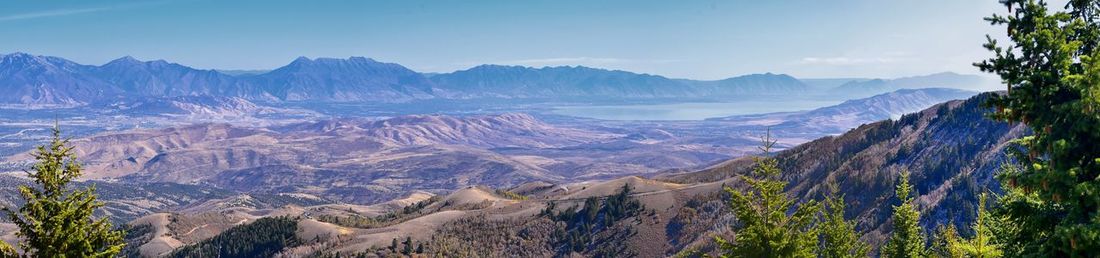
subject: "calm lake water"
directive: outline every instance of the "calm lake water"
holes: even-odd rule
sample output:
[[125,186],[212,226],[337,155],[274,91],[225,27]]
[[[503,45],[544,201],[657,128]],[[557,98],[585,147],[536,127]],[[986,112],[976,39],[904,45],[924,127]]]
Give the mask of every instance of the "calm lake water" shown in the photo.
[[610,120],[702,120],[708,118],[723,117],[727,116],[753,114],[807,110],[839,104],[841,100],[783,100],[768,99],[764,100],[743,100],[735,102],[707,103],[644,104],[640,105],[606,105],[584,106],[563,106],[555,107],[552,113],[562,115]]

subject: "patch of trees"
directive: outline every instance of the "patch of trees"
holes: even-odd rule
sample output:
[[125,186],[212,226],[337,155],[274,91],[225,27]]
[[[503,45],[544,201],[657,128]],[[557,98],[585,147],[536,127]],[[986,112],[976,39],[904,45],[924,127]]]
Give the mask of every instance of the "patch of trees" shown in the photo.
[[329,223],[345,227],[358,228],[372,228],[377,227],[382,224],[374,218],[355,214],[344,216],[337,215],[321,214],[312,217],[318,221]]
[[467,217],[441,226],[425,244],[425,254],[431,257],[549,257],[555,254],[555,232],[561,228],[561,224],[544,217],[505,219],[491,219],[484,216]]
[[150,225],[144,224],[133,226],[128,224],[124,224],[117,230],[125,232],[123,239],[125,244],[118,256],[125,257],[141,257],[139,248],[143,244],[148,242],[153,239],[154,228]]
[[950,224],[937,226],[936,233],[934,237],[928,237],[925,229],[918,224],[921,214],[917,209],[913,198],[916,194],[909,182],[908,173],[903,173],[896,188],[896,197],[901,201],[899,205],[894,206],[892,231],[890,237],[880,250],[881,257],[1000,257],[1004,256],[1005,245],[1004,238],[999,238],[993,230],[1004,227],[1004,219],[992,217],[987,210],[987,194],[980,194],[975,222],[968,227],[973,233],[968,238],[959,234],[954,225]]
[[[726,191],[731,195],[730,206],[738,222],[732,226],[736,236],[732,239],[717,237],[716,242],[724,255],[732,257],[814,257],[830,255],[841,257],[853,257],[866,256],[867,249],[866,244],[860,242],[854,231],[854,224],[843,219],[844,204],[841,197],[830,196],[824,206],[814,200],[799,203],[784,192],[787,182],[779,178],[781,172],[778,166],[778,160],[766,156],[754,158],[755,165],[751,175],[741,175],[740,179],[748,185],[748,190],[740,191],[727,187]],[[769,135],[763,138],[761,150],[767,155],[775,143]]]
[[[633,188],[628,184],[624,184],[616,194],[603,198],[591,197],[587,198],[579,210],[575,207],[555,212],[556,206],[553,202],[541,213],[555,221],[564,222],[564,227],[555,232],[555,236],[563,252],[576,252],[580,253],[591,251],[594,256],[603,257],[612,257],[618,255],[629,256],[625,247],[621,242],[634,233],[630,227],[623,225],[616,225],[622,220],[639,215],[646,208],[632,196]],[[600,233],[606,234],[601,238]]]
[[445,209],[450,210],[477,210],[484,209],[490,207],[495,203],[491,200],[483,200],[479,202],[465,203],[460,203],[456,204],[450,200],[446,200],[438,208],[440,211]]
[[169,223],[167,225],[168,232],[174,232],[173,237],[185,243],[193,243],[203,240],[202,234],[182,234],[185,232],[193,232],[193,230],[204,228],[228,228],[234,226],[240,222],[239,220],[218,212],[205,212],[197,214],[185,214],[173,213],[168,216]]
[[669,242],[672,246],[672,250],[680,250],[685,256],[694,253],[712,253],[715,246],[706,244],[699,246],[689,246],[697,239],[712,239],[707,237],[717,225],[725,225],[730,210],[728,205],[729,193],[722,191],[713,193],[698,195],[688,199],[670,219],[665,228],[665,235],[669,238]]
[[[633,188],[629,185],[625,185],[615,194],[610,196],[586,198],[584,204],[577,207],[559,210],[556,202],[548,203],[548,207],[534,218],[490,219],[482,215],[460,219],[446,224],[437,229],[429,240],[423,242],[423,254],[428,256],[487,257],[544,257],[568,255],[575,253],[597,257],[626,257],[638,255],[627,250],[625,242],[628,238],[636,233],[626,221],[633,217],[646,214],[644,206],[633,197]],[[366,252],[381,256],[390,253],[392,245],[370,249]],[[396,252],[400,253],[406,247],[398,238]],[[421,244],[417,242],[413,250],[414,254]]]
[[503,189],[496,189],[495,192],[496,194],[512,200],[518,200],[520,201],[527,200],[530,198],[527,196],[522,195],[514,192]]
[[394,256],[403,257],[405,256],[412,257],[424,256],[425,252],[424,242],[416,241],[409,237],[405,237],[404,240],[399,242],[397,238],[393,238],[391,244],[383,248],[375,246],[363,251],[350,253],[332,252],[328,252],[322,251],[311,255],[308,257],[323,258],[354,258],[377,257],[390,257]]
[[[837,196],[835,186],[830,187],[830,194],[820,202],[813,200],[801,202],[791,198],[784,192],[787,182],[779,178],[781,172],[775,159],[766,156],[754,158],[753,174],[740,176],[748,187],[741,191],[726,187],[726,191],[730,194],[730,209],[737,221],[732,225],[734,238],[717,237],[716,242],[725,257],[867,257],[871,246],[861,241],[854,223],[844,218],[846,206],[842,196]],[[978,214],[978,221],[973,225],[974,235],[968,238],[958,236],[952,225],[940,234],[938,244],[930,246],[924,230],[919,224],[921,214],[916,208],[914,187],[910,185],[908,172],[902,172],[896,187],[896,196],[901,202],[893,208],[891,236],[879,250],[881,257],[1001,257],[1003,245],[995,241],[991,228],[996,222],[985,213],[985,197],[981,198]],[[775,142],[769,138],[764,137],[762,150],[767,153]]]
[[252,193],[248,194],[259,203],[263,204],[262,208],[277,208],[292,205],[303,206],[303,207],[334,203],[332,201],[324,199],[304,197],[286,194],[274,194]]
[[434,196],[426,200],[420,201],[414,204],[406,206],[399,210],[373,217],[362,216],[357,214],[348,215],[346,216],[323,214],[315,216],[314,219],[319,221],[347,227],[362,228],[374,228],[392,225],[410,219],[417,217],[426,213],[424,209],[430,205],[439,201],[442,197]]
[[170,253],[167,257],[271,257],[285,248],[298,246],[304,242],[295,235],[299,219],[283,216],[262,218],[251,223],[233,227],[214,237],[194,244],[182,247]]

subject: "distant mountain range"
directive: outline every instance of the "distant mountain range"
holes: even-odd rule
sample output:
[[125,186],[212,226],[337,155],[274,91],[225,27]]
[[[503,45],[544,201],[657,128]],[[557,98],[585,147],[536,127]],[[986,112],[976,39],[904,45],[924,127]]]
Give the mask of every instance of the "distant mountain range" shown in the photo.
[[721,121],[741,125],[764,125],[777,129],[794,129],[798,127],[798,131],[810,131],[819,133],[832,134],[842,133],[863,124],[890,118],[898,118],[905,114],[916,112],[937,104],[952,100],[965,99],[975,95],[979,92],[945,88],[925,88],[923,89],[902,89],[865,98],[849,100],[839,104],[806,111],[743,115],[707,119],[713,121]]
[[0,55],[0,90],[9,93],[0,97],[0,104],[43,105],[71,106],[114,101],[121,97],[169,97],[206,95],[216,97],[232,97],[265,102],[300,101],[331,102],[401,102],[422,99],[475,99],[479,98],[597,100],[660,99],[664,98],[717,100],[750,96],[829,94],[868,96],[904,88],[943,87],[972,89],[983,83],[981,77],[948,73],[889,80],[854,79],[838,86],[822,88],[821,84],[831,86],[841,81],[803,81],[788,75],[767,73],[741,76],[721,80],[707,81],[668,78],[662,76],[576,66],[534,68],[518,66],[484,65],[450,73],[436,74],[419,73],[398,64],[381,62],[361,57],[342,59],[301,57],[282,67],[269,71],[228,71],[202,70],[164,61],[140,61],[130,57],[124,57],[99,66],[79,64],[62,58],[21,53]]
[[579,66],[571,67],[567,66],[536,68],[517,66],[483,65],[466,70],[432,76],[431,79],[443,92],[442,96],[462,98],[491,97],[508,98],[551,98],[568,97],[595,98],[694,98],[727,97],[756,95],[805,94],[808,90],[807,86],[795,78],[787,75],[777,74],[758,74],[742,76],[716,81],[700,81],[668,78],[656,75],[631,73],[624,71],[599,69]]
[[848,95],[854,98],[867,96],[876,94],[876,92],[888,92],[901,89],[911,89],[935,87],[967,89],[968,88],[972,89],[976,86],[984,86],[988,84],[983,78],[976,76],[961,75],[959,74],[945,72],[928,75],[898,78],[894,79],[874,79],[852,80],[831,89],[832,93],[839,94]]

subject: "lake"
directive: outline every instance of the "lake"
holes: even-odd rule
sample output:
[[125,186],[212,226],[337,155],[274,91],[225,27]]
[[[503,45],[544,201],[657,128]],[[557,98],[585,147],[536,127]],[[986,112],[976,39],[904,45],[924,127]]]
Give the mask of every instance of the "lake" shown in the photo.
[[550,113],[570,116],[610,120],[700,120],[711,118],[738,115],[756,114],[807,110],[839,104],[843,100],[792,100],[763,99],[759,100],[743,100],[735,102],[700,102],[665,104],[609,105],[575,106],[557,106]]

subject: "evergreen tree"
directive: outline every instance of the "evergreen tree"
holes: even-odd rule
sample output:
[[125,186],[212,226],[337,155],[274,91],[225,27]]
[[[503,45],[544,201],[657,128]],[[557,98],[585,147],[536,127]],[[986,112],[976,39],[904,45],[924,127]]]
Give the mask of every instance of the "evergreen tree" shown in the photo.
[[926,246],[925,234],[919,224],[919,218],[920,214],[915,208],[913,195],[914,195],[912,187],[909,183],[909,172],[903,171],[899,177],[899,182],[896,188],[897,199],[901,200],[901,204],[894,206],[893,219],[893,231],[891,236],[881,248],[882,257],[893,258],[906,258],[923,257],[927,254],[925,244]]
[[593,196],[586,199],[583,207],[584,221],[584,225],[586,225],[586,228],[594,224],[600,209],[600,203],[598,198]]
[[413,248],[411,237],[407,237],[405,241],[403,243],[403,248],[402,253],[406,255],[408,255],[412,254]]
[[[735,239],[731,242],[719,237],[715,238],[723,252],[723,257],[814,257],[814,250],[817,244],[817,236],[812,228],[819,206],[814,200],[796,206],[796,200],[791,199],[783,192],[787,183],[779,178],[780,172],[777,160],[765,156],[755,158],[756,165],[753,169],[755,178],[742,175],[741,179],[748,184],[750,190],[743,192],[727,187],[726,191],[732,195],[730,204],[738,223],[734,225]],[[761,149],[767,156],[774,143],[769,134],[763,138]],[[788,214],[792,209],[794,213]]]
[[1013,155],[1022,169],[997,175],[1006,189],[1006,194],[1001,198],[998,213],[1004,216],[1013,231],[1005,236],[1007,256],[1093,257],[1100,252],[1100,178],[1100,129],[1100,11],[1100,0],[1069,0],[1065,11],[1048,10],[1045,2],[1032,0],[1001,0],[1010,14],[986,18],[991,24],[1005,26],[1009,44],[1000,44],[991,38],[984,46],[993,53],[993,57],[976,64],[981,70],[997,74],[1008,87],[1008,93],[991,99],[990,104],[997,108],[992,117],[1005,121],[1022,122],[1031,129],[1032,135],[1016,140],[1024,148]]
[[957,246],[951,249],[956,249],[967,257],[980,258],[992,258],[1001,257],[1003,254],[1000,243],[995,242],[993,231],[991,229],[991,225],[996,225],[986,210],[986,205],[987,195],[983,193],[979,198],[979,203],[977,220],[973,225],[974,237],[955,242]]
[[610,225],[619,220],[635,215],[641,211],[642,207],[641,203],[630,196],[632,195],[633,188],[628,182],[622,186],[617,194],[608,196],[604,202],[603,208],[606,214],[605,215],[606,224]]
[[[38,147],[34,155],[36,162],[33,166],[33,172],[27,171],[29,177],[33,180],[37,187],[21,185],[18,190],[26,203],[17,211],[3,208],[11,221],[19,227],[17,234],[22,240],[20,247],[26,255],[37,257],[112,257],[121,252],[123,232],[113,230],[106,218],[94,219],[93,212],[105,204],[97,200],[94,187],[77,190],[68,189],[70,183],[81,175],[81,167],[67,140],[61,139],[59,126],[55,126],[52,131],[52,139],[49,144]],[[0,248],[5,256],[17,256],[12,247],[5,244]]]
[[961,239],[954,225],[950,224],[946,226],[941,225],[937,227],[935,236],[931,245],[931,250],[929,250],[932,257],[953,258],[962,258],[966,257],[959,248]]
[[855,223],[844,219],[845,204],[842,196],[836,196],[837,191],[835,185],[829,185],[830,193],[826,198],[824,202],[822,219],[817,226],[817,230],[820,238],[819,242],[818,257],[827,258],[843,258],[866,257],[870,249],[868,245],[859,240],[859,236],[855,230]]

